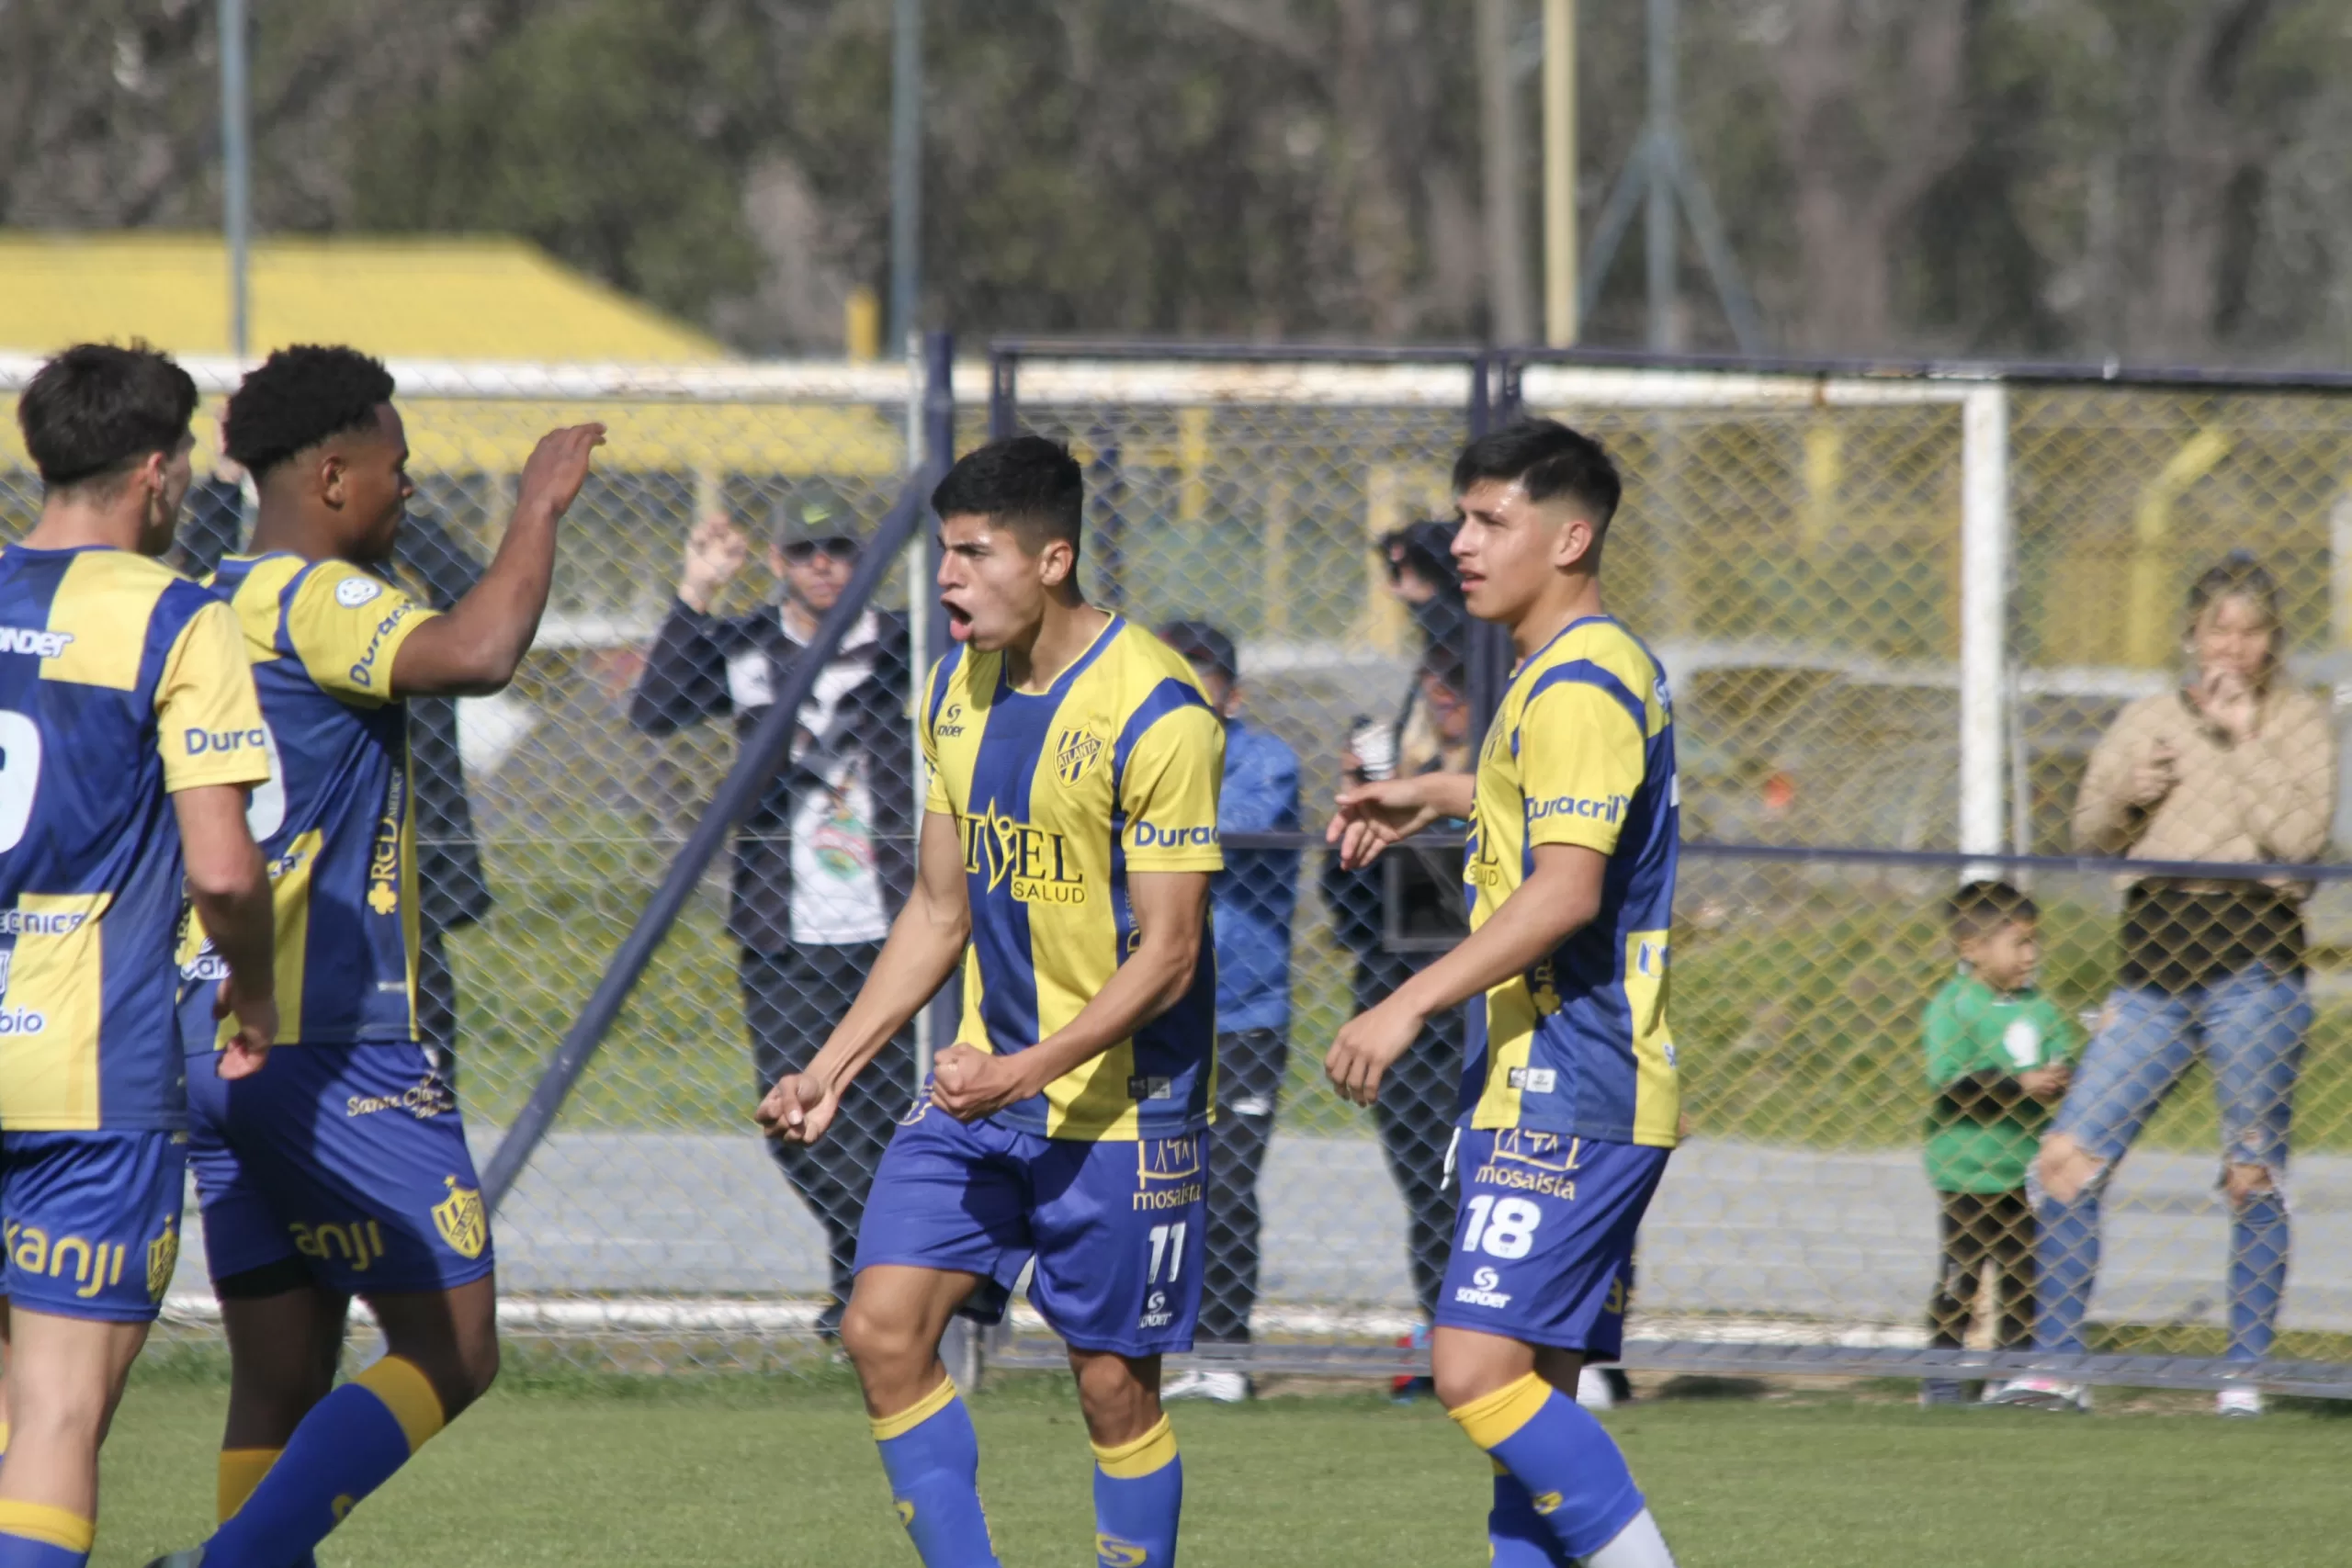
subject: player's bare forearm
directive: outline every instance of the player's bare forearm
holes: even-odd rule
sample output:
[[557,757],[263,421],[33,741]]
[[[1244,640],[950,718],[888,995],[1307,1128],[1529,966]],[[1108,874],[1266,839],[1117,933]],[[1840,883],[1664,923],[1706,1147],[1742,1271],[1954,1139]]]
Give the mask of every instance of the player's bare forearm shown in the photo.
[[172,799],[180,830],[190,898],[215,951],[235,978],[241,995],[266,998],[274,994],[274,914],[266,863],[245,827],[246,790],[237,784],[198,785],[174,793]]
[[559,524],[589,472],[590,452],[604,441],[602,424],[586,424],[551,433],[539,443],[526,466],[514,510],[495,556],[473,588],[443,615],[418,627],[405,638],[394,659],[391,688],[395,696],[491,694],[509,684],[533,641],[549,593]]
[[1189,991],[1197,970],[1201,945],[1198,925],[1189,939],[1181,931],[1169,931],[1156,941],[1148,933],[1070,1023],[1018,1056],[1040,1088],[1104,1052],[1172,1008]]
[[1409,979],[1394,994],[1396,1004],[1423,1018],[1465,1000],[1534,965],[1592,919],[1599,911],[1608,857],[1596,851],[1573,845],[1540,845],[1534,850],[1534,871],[1480,927],[1436,962]]
[[917,884],[891,928],[882,950],[853,1005],[805,1071],[837,1091],[854,1079],[955,973],[970,938],[970,912],[965,886],[959,838],[952,817],[928,812],[920,831]]
[[1385,1072],[1410,1048],[1430,1015],[1478,995],[1497,983],[1528,970],[1598,914],[1607,858],[1595,851],[1572,846],[1537,846],[1533,872],[1474,933],[1375,1007],[1350,1021],[1338,1033],[1326,1057],[1326,1075],[1342,1096],[1363,1106],[1374,1104]]
[[1367,864],[1389,846],[1444,818],[1470,816],[1475,803],[1475,774],[1441,773],[1369,783],[1342,791],[1337,799],[1335,814],[1326,829],[1327,840],[1339,846],[1341,863],[1351,870]]
[[1137,934],[1136,942],[1110,978],[1067,1025],[1035,1044],[1004,1056],[994,1056],[963,1042],[942,1055],[935,1070],[932,1101],[961,1120],[977,1120],[1038,1093],[1060,1077],[1098,1056],[1182,1001],[1196,978],[1205,925],[1211,875],[1204,872],[1132,873],[1128,884]]

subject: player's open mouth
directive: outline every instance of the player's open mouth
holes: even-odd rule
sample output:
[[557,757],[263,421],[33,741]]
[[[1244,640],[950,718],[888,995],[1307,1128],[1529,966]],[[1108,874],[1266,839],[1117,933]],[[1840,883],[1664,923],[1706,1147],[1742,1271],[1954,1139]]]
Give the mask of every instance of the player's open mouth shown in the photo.
[[968,612],[951,603],[943,602],[951,637],[959,642],[967,641],[971,633],[971,617]]

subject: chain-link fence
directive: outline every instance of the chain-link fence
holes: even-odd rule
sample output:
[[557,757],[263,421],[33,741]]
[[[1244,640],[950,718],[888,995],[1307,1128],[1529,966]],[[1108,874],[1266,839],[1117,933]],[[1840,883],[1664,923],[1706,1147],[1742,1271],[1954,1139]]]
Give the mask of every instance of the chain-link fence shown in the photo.
[[[1019,426],[1068,439],[1088,472],[1087,591],[1146,626],[1197,622],[1229,642],[1238,679],[1219,903],[1224,1057],[1206,1282],[1200,1371],[1403,1371],[1433,1298],[1454,1203],[1442,1178],[1459,1079],[1459,1022],[1440,1020],[1366,1114],[1322,1087],[1320,1058],[1340,1023],[1459,936],[1459,886],[1443,840],[1354,875],[1329,865],[1316,833],[1348,772],[1463,766],[1495,684],[1491,646],[1462,613],[1445,552],[1451,459],[1467,433],[1524,409],[1567,418],[1610,444],[1628,483],[1607,547],[1610,604],[1672,675],[1684,840],[1671,1013],[1690,1125],[1643,1234],[1628,1357],[1667,1366],[1930,1369],[1930,1344],[2045,1346],[2155,1358],[2092,1365],[2094,1376],[2210,1382],[2224,1351],[2268,1352],[2278,1385],[2351,1390],[2352,1347],[2352,1168],[2339,980],[2347,902],[2328,868],[2249,869],[2330,858],[2341,740],[2331,695],[2352,621],[2352,452],[2339,400],[2316,393],[1639,369],[1477,355],[1252,355],[1007,347],[929,410],[933,448]],[[589,373],[398,367],[420,489],[402,568],[445,604],[494,546],[512,475],[539,429],[591,414],[615,425],[599,475],[567,525],[554,607],[514,688],[418,726],[428,949],[447,952],[454,1050],[479,1157],[512,1125],[758,716],[772,705],[923,443],[912,378],[898,367],[710,369],[652,381]],[[566,1356],[659,1366],[771,1364],[818,1355],[870,1169],[918,1068],[913,1034],[876,1066],[847,1135],[780,1168],[747,1122],[762,1082],[815,1048],[854,991],[906,882],[913,792],[905,690],[934,634],[901,577],[881,590],[800,710],[791,757],[684,908],[496,1215],[506,1326]],[[1962,879],[2005,880],[2038,904],[2038,985],[2015,965],[2024,909],[1996,893],[1948,909]],[[2025,1196],[2035,1145],[2054,1125],[2086,1156]],[[238,513],[232,486],[191,505],[191,560]],[[1016,1365],[1048,1355],[1020,1314],[995,1353]],[[35,503],[21,474],[0,473],[12,533]],[[2242,549],[2268,573],[2231,562],[2192,620],[2190,586]]]

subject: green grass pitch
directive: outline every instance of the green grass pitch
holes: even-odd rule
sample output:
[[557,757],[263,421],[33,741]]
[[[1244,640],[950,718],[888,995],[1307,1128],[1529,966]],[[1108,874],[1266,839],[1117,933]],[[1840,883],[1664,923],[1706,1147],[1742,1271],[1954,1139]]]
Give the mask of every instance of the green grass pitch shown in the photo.
[[[1609,1416],[1686,1568],[1968,1568],[2098,1563],[2133,1568],[2259,1561],[2267,1568],[2343,1562],[2352,1532],[2352,1420],[2317,1404],[2282,1409],[2256,1423],[2223,1423],[2190,1396],[2109,1397],[2092,1418],[1975,1409],[1919,1412],[1897,1390],[1864,1387],[1740,1399],[1654,1398]],[[816,1379],[513,1379],[435,1442],[321,1551],[323,1568],[594,1568],[627,1564],[913,1568],[915,1559],[895,1523],[854,1393],[836,1371]],[[1237,1408],[1176,1407],[1188,1478],[1183,1561],[1192,1568],[1483,1564],[1487,1466],[1433,1405],[1394,1407],[1377,1394],[1311,1393]],[[217,1377],[161,1370],[136,1376],[108,1449],[97,1565],[117,1568],[199,1539],[210,1519],[212,1458],[226,1389]],[[1064,1380],[1006,1378],[976,1398],[984,1495],[1008,1568],[1091,1561],[1090,1469],[1083,1428]]]

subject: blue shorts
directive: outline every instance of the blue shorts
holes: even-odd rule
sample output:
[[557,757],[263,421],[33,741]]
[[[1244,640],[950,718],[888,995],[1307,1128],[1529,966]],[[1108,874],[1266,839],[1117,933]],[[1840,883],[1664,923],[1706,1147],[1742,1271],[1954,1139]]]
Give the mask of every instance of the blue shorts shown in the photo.
[[1463,1130],[1454,1160],[1461,1195],[1449,1264],[1439,1295],[1435,1321],[1443,1325],[1494,1334],[1532,1345],[1582,1351],[1590,1360],[1614,1359],[1621,1350],[1625,1296],[1637,1227],[1668,1163],[1668,1149],[1534,1132]]
[[1100,1143],[1055,1139],[983,1121],[963,1123],[925,1100],[898,1128],[874,1179],[858,1241],[856,1266],[905,1265],[977,1274],[987,1280],[963,1310],[985,1322],[999,1321],[1024,1265],[1035,1258],[1029,1298],[1053,1330],[1075,1348],[1140,1357],[1190,1348],[1199,1307],[1205,1238],[1206,1134]]
[[409,1044],[278,1045],[260,1073],[232,1083],[218,1078],[206,1054],[188,1059],[189,1162],[197,1174],[209,1266],[215,1285],[266,1268],[345,1294],[438,1292],[490,1275],[494,1260],[485,1210],[452,1089],[434,1047]]
[[5,1234],[6,1295],[16,1307],[65,1317],[130,1323],[154,1321],[177,1261],[187,1152],[186,1134],[162,1131],[11,1132],[0,1134],[0,1234]]

